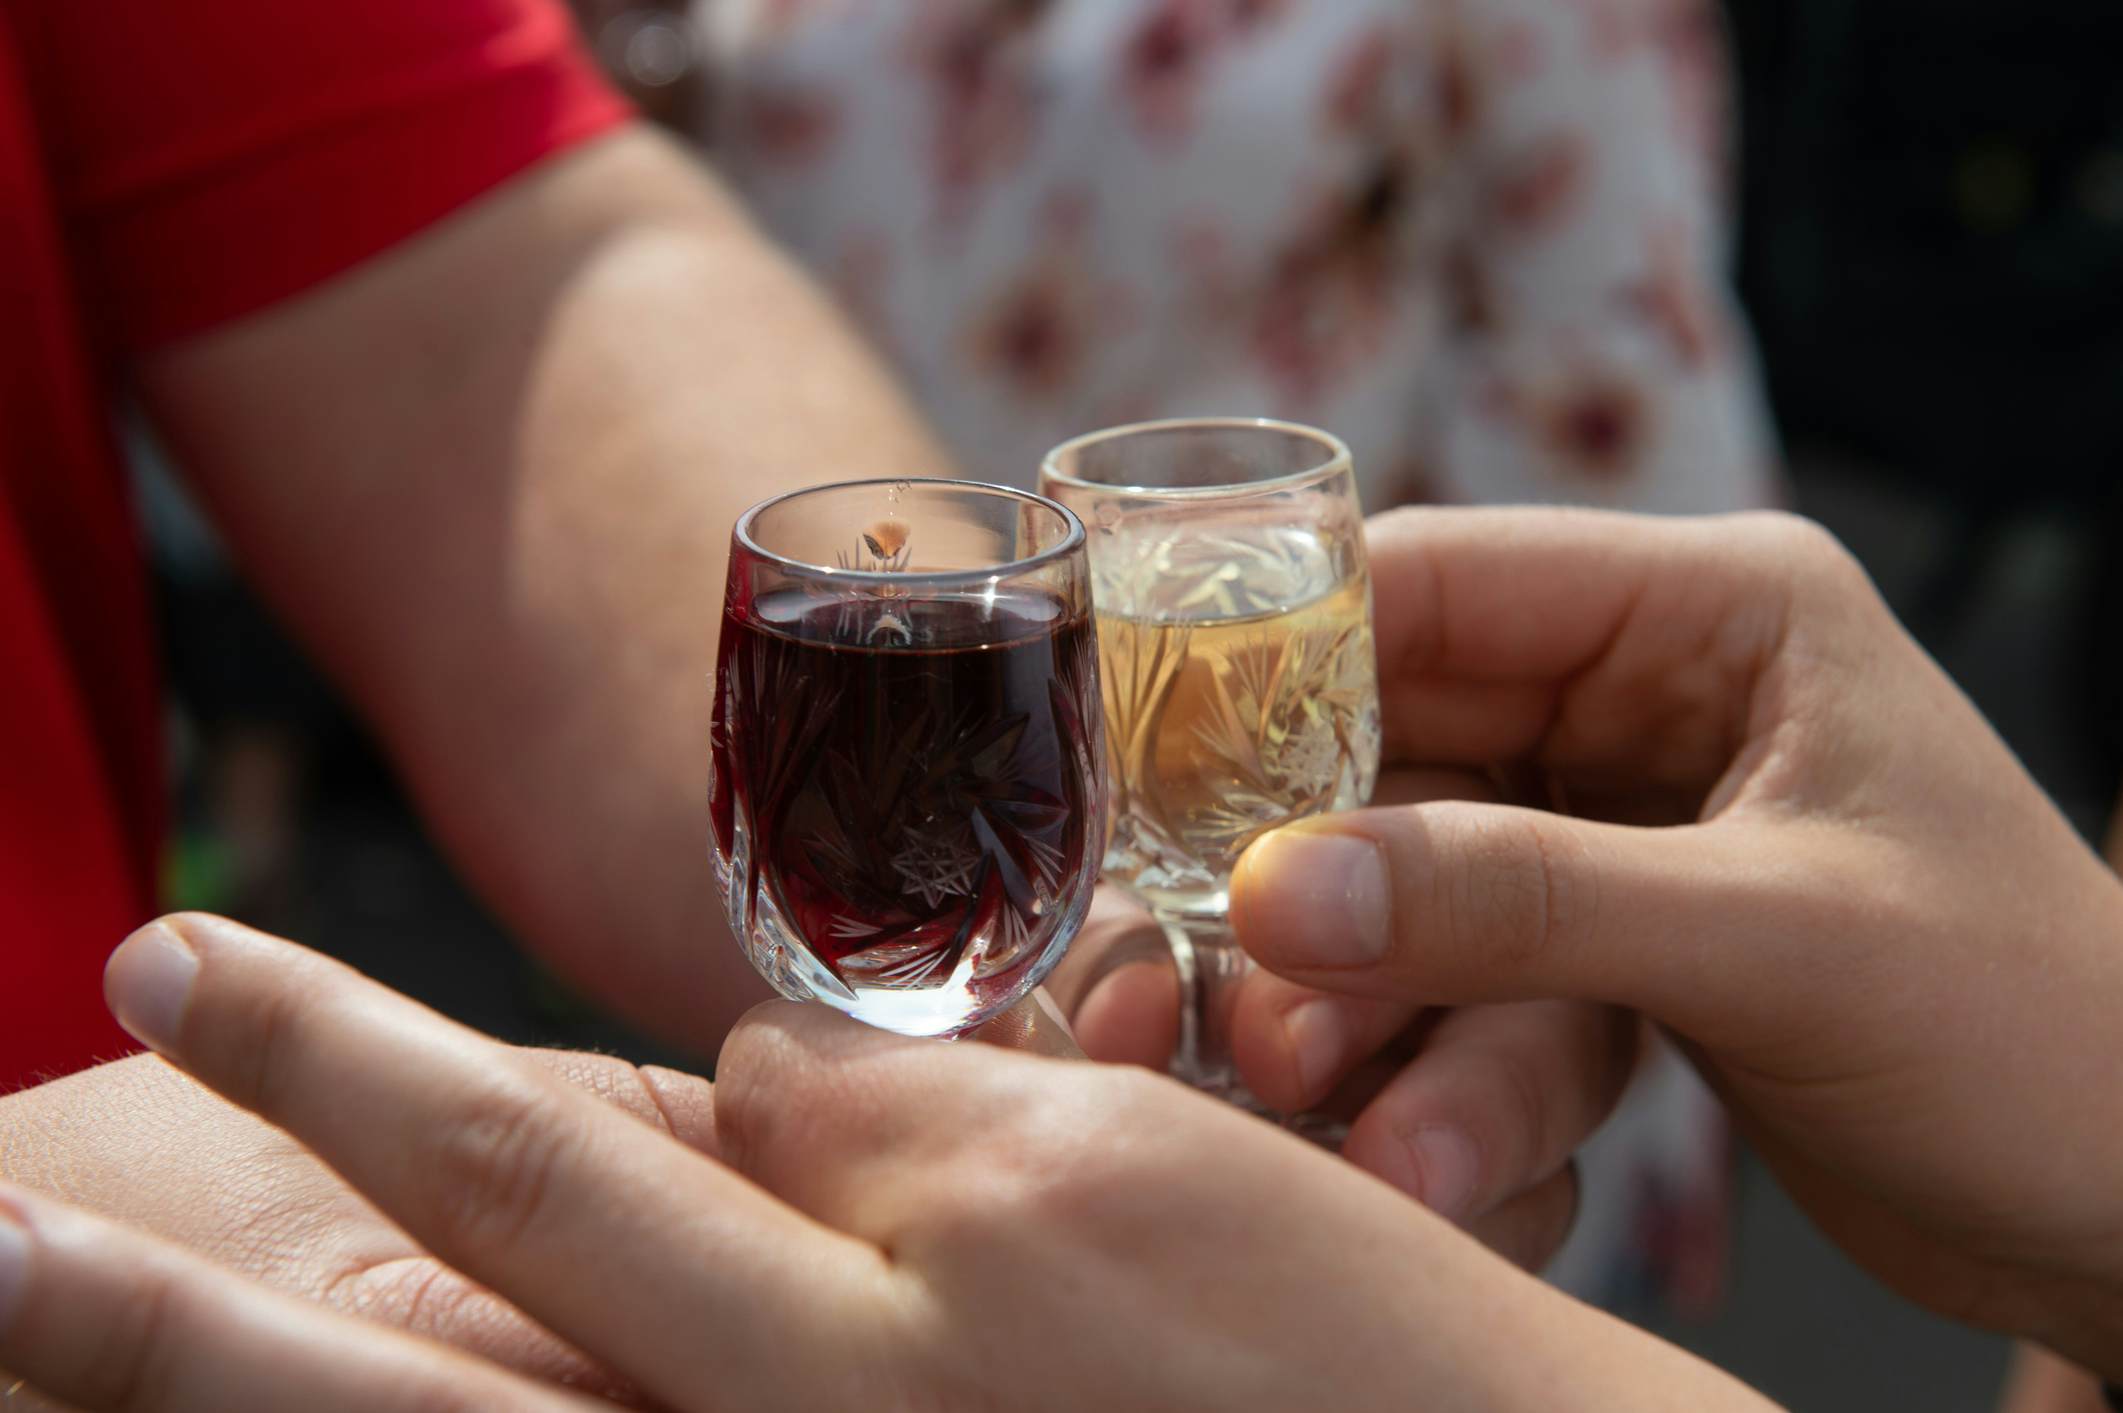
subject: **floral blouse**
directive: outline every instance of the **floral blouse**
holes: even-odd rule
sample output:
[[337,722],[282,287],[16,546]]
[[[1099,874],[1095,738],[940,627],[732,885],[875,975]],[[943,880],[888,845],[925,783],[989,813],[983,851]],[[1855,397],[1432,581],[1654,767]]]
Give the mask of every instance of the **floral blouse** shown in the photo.
[[[1722,278],[1728,121],[1723,44],[1713,0],[699,0],[695,17],[710,95],[700,131],[716,164],[772,235],[819,274],[895,366],[972,477],[1029,486],[1047,448],[1100,425],[1191,414],[1266,414],[1323,425],[1352,444],[1368,510],[1409,502],[1562,502],[1675,512],[1733,510],[1777,499],[1773,448],[1745,328]],[[1554,1273],[1568,1287],[1624,1306],[1701,1304],[1718,1289],[1727,1155],[1713,1100],[1671,1056],[1658,1061],[1619,1119],[1584,1154],[1584,1219]]]
[[823,276],[891,360],[974,477],[1028,485],[1047,447],[1097,426],[1185,414],[1266,414],[1325,425],[1353,446],[1369,510],[1407,501],[1569,502],[1663,511],[1731,510],[1775,499],[1772,451],[1747,338],[1720,273],[1727,122],[1722,41],[1711,0],[701,0],[698,13],[711,95],[703,127],[715,160],[775,237]]

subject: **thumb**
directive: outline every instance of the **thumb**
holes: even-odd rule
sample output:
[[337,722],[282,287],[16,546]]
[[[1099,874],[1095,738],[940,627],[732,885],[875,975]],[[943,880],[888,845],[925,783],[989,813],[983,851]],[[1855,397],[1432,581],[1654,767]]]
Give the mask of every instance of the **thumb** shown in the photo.
[[1234,876],[1231,917],[1237,937],[1256,961],[1287,978],[1322,990],[1429,1005],[1575,997],[1630,1006],[1686,1032],[1724,1040],[1773,1018],[1794,938],[1805,936],[1808,908],[1790,869],[1764,865],[1790,842],[1764,836],[1770,826],[1717,824],[1655,829],[1605,824],[1520,808],[1461,802],[1437,802],[1323,818],[1280,830],[1248,850]]

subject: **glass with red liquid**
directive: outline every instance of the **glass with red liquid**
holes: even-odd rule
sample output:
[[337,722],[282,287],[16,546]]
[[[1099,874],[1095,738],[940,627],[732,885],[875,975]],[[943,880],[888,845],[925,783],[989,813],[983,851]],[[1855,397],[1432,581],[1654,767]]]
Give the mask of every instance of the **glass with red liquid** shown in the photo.
[[856,482],[797,492],[754,506],[735,526],[718,664],[711,795],[716,872],[733,929],[757,970],[786,997],[822,1001],[871,1024],[913,1035],[953,1035],[980,1025],[1028,993],[1059,961],[1087,911],[1103,851],[1106,751],[1084,532],[1074,514],[1042,497],[962,481]]

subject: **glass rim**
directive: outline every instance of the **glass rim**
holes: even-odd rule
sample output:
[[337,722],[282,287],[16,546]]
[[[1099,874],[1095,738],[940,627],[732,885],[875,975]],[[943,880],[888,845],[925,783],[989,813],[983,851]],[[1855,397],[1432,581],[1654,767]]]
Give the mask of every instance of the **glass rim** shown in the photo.
[[[1041,461],[1042,489],[1049,480],[1073,490],[1145,499],[1205,500],[1297,489],[1354,469],[1354,456],[1345,442],[1325,429],[1279,419],[1256,417],[1184,417],[1144,421],[1105,428],[1074,437],[1051,449]],[[1091,481],[1060,470],[1057,459],[1082,449],[1147,433],[1215,430],[1275,431],[1317,444],[1328,456],[1317,466],[1273,477],[1207,486],[1163,487]]]
[[[997,484],[944,477],[883,477],[820,484],[786,491],[755,504],[741,514],[733,529],[733,540],[748,553],[794,573],[827,577],[838,582],[890,585],[919,584],[946,588],[1014,578],[1055,563],[1084,548],[1088,539],[1082,520],[1070,508],[1049,497]],[[902,572],[862,570],[817,564],[767,549],[754,538],[751,527],[758,516],[786,502],[821,492],[891,486],[944,488],[1006,498],[1036,505],[1060,515],[1066,532],[1061,542],[1036,554],[985,568]]]

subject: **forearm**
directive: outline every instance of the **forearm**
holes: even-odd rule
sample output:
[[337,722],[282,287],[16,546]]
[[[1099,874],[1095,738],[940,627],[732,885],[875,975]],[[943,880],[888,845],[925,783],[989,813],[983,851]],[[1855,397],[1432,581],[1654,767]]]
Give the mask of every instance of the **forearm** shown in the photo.
[[2097,1378],[2123,1385],[2123,1263],[2113,1251],[2080,1253],[2070,1273],[2041,1273],[2029,1277],[2023,1317],[2001,1322],[2003,1332],[2028,1341]]
[[945,473],[945,462],[884,376],[821,299],[692,166],[656,140],[633,133],[532,175],[404,251],[292,308],[166,360],[150,388],[247,564],[373,719],[448,847],[487,897],[557,969],[664,1035],[709,1053],[730,1019],[763,993],[729,939],[707,867],[705,791],[712,666],[730,525],[741,508],[777,490],[841,477]]
[[2082,1371],[2036,1347],[2022,1345],[2019,1350],[1999,1404],[1999,1413],[2108,1413],[2098,1383]]
[[1505,1324],[1479,1332],[1483,1353],[1468,1364],[1488,1371],[1489,1386],[1476,1406],[1528,1410],[1566,1408],[1596,1413],[1772,1413],[1778,1405],[1713,1365],[1618,1319],[1575,1303],[1559,1292],[1542,1291],[1543,1302],[1554,1307],[1527,1324]]

